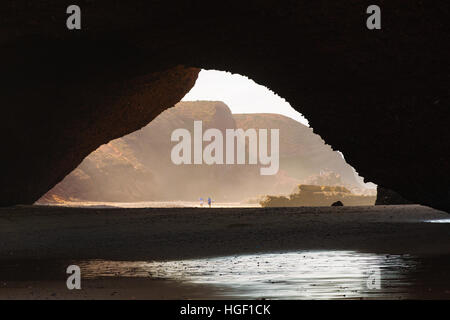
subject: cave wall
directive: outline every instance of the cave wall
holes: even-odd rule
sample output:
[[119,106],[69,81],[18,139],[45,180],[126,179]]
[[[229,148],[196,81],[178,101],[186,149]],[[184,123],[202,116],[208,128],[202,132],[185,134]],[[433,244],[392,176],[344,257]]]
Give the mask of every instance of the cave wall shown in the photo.
[[377,191],[377,195],[375,205],[399,205],[412,204],[411,202],[405,199],[397,193],[394,191],[378,186]]
[[7,110],[3,118],[4,122],[1,135],[6,146],[2,161],[1,193],[0,205],[32,203],[41,197],[43,191],[49,190],[81,163],[84,158],[101,145],[145,126],[161,112],[177,103],[195,83],[199,69],[177,66],[161,72],[155,72],[127,79],[114,79],[110,81],[91,81],[86,74],[86,82],[66,84],[59,88],[56,83],[45,87],[38,83],[35,89],[27,91],[25,95],[20,93],[12,97],[8,97],[6,105],[14,106],[14,110]]
[[347,161],[369,180],[396,192],[407,200],[450,211],[450,173],[448,163],[449,117],[449,69],[447,24],[450,4],[446,1],[375,1],[382,8],[382,29],[371,31],[366,28],[366,9],[373,1],[299,1],[254,0],[242,2],[192,1],[77,1],[82,10],[82,30],[69,31],[66,27],[68,1],[47,0],[43,1],[3,1],[0,5],[0,56],[2,63],[2,84],[0,90],[3,146],[0,206],[34,202],[80,163],[82,159],[101,144],[142,127],[164,109],[173,105],[193,86],[199,68],[224,70],[246,75],[282,96],[308,119],[315,132],[336,149],[345,153]]

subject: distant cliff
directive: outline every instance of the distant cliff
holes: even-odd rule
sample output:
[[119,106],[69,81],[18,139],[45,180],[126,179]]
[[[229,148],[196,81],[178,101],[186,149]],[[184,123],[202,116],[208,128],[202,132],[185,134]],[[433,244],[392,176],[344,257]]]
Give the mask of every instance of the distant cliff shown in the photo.
[[[339,153],[334,151],[317,135],[309,128],[287,117],[274,114],[231,114],[230,110],[223,102],[211,101],[197,101],[193,102],[180,102],[176,106],[165,111],[144,128],[102,146],[92,153],[71,173],[61,182],[41,198],[39,202],[69,201],[73,200],[133,202],[137,201],[180,200],[193,201],[210,196],[217,201],[241,201],[248,198],[268,194],[289,194],[300,183],[307,181],[311,184],[345,185],[349,189],[362,189],[361,181]],[[202,120],[204,131],[210,128],[216,128],[225,133],[225,129],[248,128],[280,129],[280,170],[275,176],[260,176],[259,165],[174,165],[170,158],[171,150],[175,143],[171,141],[171,133],[178,128],[189,129],[193,137],[193,120]]]
[[[351,189],[356,188],[363,188],[362,181],[355,173],[353,168],[347,164],[341,155],[337,152],[333,151],[331,147],[325,143],[319,135],[315,134],[312,129],[290,118],[277,114],[234,114],[233,117],[235,119],[237,127],[245,129],[252,128],[276,128],[280,129],[280,168],[284,171],[291,177],[301,180],[309,180],[309,184],[328,185],[340,185],[344,184]],[[331,171],[337,179],[324,181],[319,177],[329,176]]]

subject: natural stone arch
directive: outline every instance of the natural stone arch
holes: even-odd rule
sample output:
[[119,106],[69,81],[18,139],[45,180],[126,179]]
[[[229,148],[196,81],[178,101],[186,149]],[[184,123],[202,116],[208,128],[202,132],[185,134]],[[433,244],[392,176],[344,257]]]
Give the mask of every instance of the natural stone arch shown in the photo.
[[66,31],[61,15],[66,9],[56,0],[34,9],[32,4],[12,6],[4,12],[8,24],[0,29],[1,60],[7,62],[1,75],[6,84],[1,88],[4,124],[1,135],[7,138],[4,144],[7,155],[2,158],[1,205],[32,203],[74,168],[90,152],[102,143],[142,127],[164,109],[176,103],[193,86],[198,68],[225,70],[246,75],[276,92],[307,117],[315,131],[336,149],[343,151],[347,160],[361,175],[382,186],[396,191],[406,199],[446,210],[450,208],[449,171],[446,151],[448,147],[448,58],[444,26],[449,10],[448,2],[440,1],[427,5],[417,0],[409,3],[407,9],[400,0],[383,4],[383,29],[369,32],[365,27],[365,12],[368,2],[342,3],[334,1],[262,1],[233,4],[217,4],[221,8],[184,2],[177,7],[164,3],[117,1],[112,7],[107,0],[82,5],[85,29],[76,34]]

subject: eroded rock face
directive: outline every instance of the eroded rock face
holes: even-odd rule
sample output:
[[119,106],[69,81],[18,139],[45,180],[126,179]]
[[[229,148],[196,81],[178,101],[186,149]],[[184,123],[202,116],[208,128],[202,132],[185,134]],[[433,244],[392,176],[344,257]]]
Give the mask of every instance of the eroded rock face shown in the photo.
[[65,2],[50,0],[45,2],[13,1],[2,3],[0,26],[0,56],[2,63],[1,103],[3,148],[0,205],[32,203],[78,165],[84,157],[101,144],[142,127],[164,109],[176,103],[194,84],[197,68],[225,70],[245,75],[277,92],[307,117],[315,131],[328,143],[345,154],[347,161],[369,180],[395,191],[408,200],[450,211],[450,170],[448,165],[449,79],[448,36],[446,31],[450,2],[442,0],[425,2],[419,0],[382,2],[382,30],[370,31],[365,27],[367,1],[293,1],[199,2],[183,1],[176,5],[162,1],[79,1],[82,12],[82,31],[67,31],[65,23]]
[[[10,101],[9,105],[14,106],[13,111],[6,114],[7,123],[2,135],[7,138],[6,148],[11,156],[1,158],[5,169],[2,174],[0,206],[22,203],[32,203],[42,196],[42,192],[50,189],[68,174],[92,151],[102,144],[143,127],[166,108],[173,106],[194,84],[198,74],[197,68],[174,67],[162,73],[158,72],[130,79],[114,80],[103,83],[90,83],[89,78],[85,84],[73,84],[60,88],[55,83],[46,92],[37,84],[37,92],[25,94]],[[172,91],[170,95],[160,94],[167,91]],[[98,94],[100,99],[94,98]]]

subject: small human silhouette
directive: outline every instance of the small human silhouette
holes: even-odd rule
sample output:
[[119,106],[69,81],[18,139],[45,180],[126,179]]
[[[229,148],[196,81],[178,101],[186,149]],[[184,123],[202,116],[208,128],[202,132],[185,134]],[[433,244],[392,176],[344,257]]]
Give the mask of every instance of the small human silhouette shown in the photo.
[[209,196],[208,198],[208,204],[211,209],[211,207],[212,200]]

